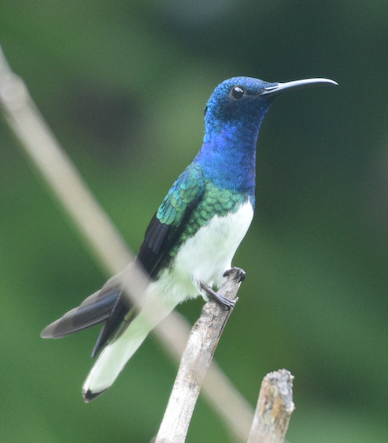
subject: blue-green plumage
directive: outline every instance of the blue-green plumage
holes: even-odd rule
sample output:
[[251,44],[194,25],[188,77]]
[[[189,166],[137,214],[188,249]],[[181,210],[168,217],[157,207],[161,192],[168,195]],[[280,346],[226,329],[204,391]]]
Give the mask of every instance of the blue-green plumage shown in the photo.
[[175,182],[151,221],[136,259],[150,277],[150,283],[144,295],[145,302],[141,312],[135,313],[123,299],[121,283],[124,272],[119,278],[113,277],[98,291],[80,305],[46,328],[41,335],[46,338],[58,338],[103,322],[105,322],[93,352],[93,357],[105,346],[83,387],[84,399],[89,402],[109,387],[153,327],[167,315],[155,311],[153,304],[148,301],[151,295],[158,294],[170,310],[184,300],[201,294],[206,298],[205,286],[218,286],[222,283],[224,272],[230,268],[232,259],[252,220],[255,202],[256,147],[260,126],[275,97],[287,89],[335,82],[324,79],[314,79],[285,83],[269,83],[246,77],[236,77],[220,83],[210,98],[205,109],[205,133],[202,147],[196,157]]

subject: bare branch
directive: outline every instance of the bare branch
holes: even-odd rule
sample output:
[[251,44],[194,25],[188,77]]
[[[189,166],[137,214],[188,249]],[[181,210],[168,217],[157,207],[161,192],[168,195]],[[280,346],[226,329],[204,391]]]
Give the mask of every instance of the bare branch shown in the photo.
[[[224,422],[233,439],[242,443],[246,443],[249,434],[254,412],[251,405],[234,386],[229,379],[218,365],[214,359],[202,384],[202,394],[209,404],[216,412]],[[170,316],[156,327],[157,335],[166,351],[172,356],[178,365],[180,362],[186,346],[191,326],[183,316],[179,312],[174,312]],[[186,331],[184,335],[182,331]]]
[[[204,379],[213,358],[214,353],[225,326],[233,310],[227,309],[212,299],[204,306],[201,316],[192,329],[181,363],[164,417],[156,439],[156,443],[181,443],[185,441],[194,408]],[[241,283],[238,270],[233,270],[229,275],[227,280],[218,293],[234,300]]]
[[25,85],[21,79],[11,71],[3,54],[0,49],[0,100],[7,122],[20,141],[24,149],[58,198],[63,206],[77,226],[92,248],[98,259],[110,273],[116,273],[129,263],[133,257],[127,249],[123,240],[107,216],[101,209],[73,164],[51,132],[32,100]]
[[257,405],[249,438],[248,443],[283,443],[287,430],[291,415],[295,407],[293,401],[293,377],[287,369],[282,369],[275,372],[272,372],[266,375],[263,380]]

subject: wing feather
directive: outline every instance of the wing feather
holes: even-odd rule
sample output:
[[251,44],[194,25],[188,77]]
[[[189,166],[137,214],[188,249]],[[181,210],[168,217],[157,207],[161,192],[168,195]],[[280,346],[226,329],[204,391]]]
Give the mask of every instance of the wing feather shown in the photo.
[[[192,164],[180,176],[171,189],[151,221],[146,231],[145,238],[139,250],[136,260],[145,270],[151,279],[155,278],[161,266],[168,257],[168,253],[175,243],[192,212],[199,202],[205,189],[205,185],[200,167]],[[93,356],[96,355],[115,333],[129,311],[128,303],[126,298],[121,293],[116,303],[100,334],[93,352]]]
[[[205,184],[200,166],[193,163],[183,172],[174,184],[151,221],[146,231],[145,238],[139,250],[136,260],[152,279],[156,278],[161,266],[169,259],[168,253],[176,242],[186,222],[201,199],[205,189]],[[130,322],[131,315],[127,315],[131,309],[127,299],[122,292],[122,280],[125,276],[125,271],[112,278],[98,291],[90,296],[78,307],[68,312],[60,319],[46,327],[40,336],[44,338],[59,338],[104,322],[106,322],[100,334],[93,352],[93,357],[112,338],[126,316]]]
[[45,328],[40,335],[44,338],[59,338],[79,331],[101,323],[107,320],[116,302],[121,291],[120,279],[122,274],[111,278],[101,289],[85,299],[79,307],[75,308],[68,312],[62,317]]

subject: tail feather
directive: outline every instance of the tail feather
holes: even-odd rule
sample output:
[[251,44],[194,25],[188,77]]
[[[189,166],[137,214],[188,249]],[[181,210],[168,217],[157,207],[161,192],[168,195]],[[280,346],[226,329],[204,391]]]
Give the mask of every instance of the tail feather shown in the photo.
[[87,378],[82,389],[85,401],[89,402],[101,394],[111,386],[122,370],[127,362],[137,350],[149,333],[173,308],[172,306],[169,312],[164,312],[163,315],[154,316],[152,322],[149,321],[147,316],[143,315],[143,312],[139,313],[129,324],[125,323],[118,331],[115,338],[107,345],[98,358]]
[[141,309],[138,314],[136,309],[130,306],[122,293],[123,272],[111,279],[98,291],[90,296],[78,307],[66,313],[63,317],[46,327],[40,335],[44,338],[59,338],[106,321],[93,352],[93,357],[104,347],[83,386],[84,401],[88,402],[100,395],[111,386],[126,364],[142,343],[152,329],[170,313],[181,300],[175,297],[163,297],[163,310],[152,295],[166,293],[168,285],[164,284],[161,288],[157,283],[151,283],[145,292]]
[[134,318],[135,312],[135,308],[129,309],[128,306],[129,305],[128,298],[124,294],[120,294],[115,303],[101,331],[94,348],[92,354],[93,359],[98,353],[108,342],[113,336],[114,338],[116,332],[124,320],[128,324]]
[[97,302],[92,306],[82,306],[82,303],[79,307],[75,308],[68,312],[59,319],[49,325],[42,331],[41,336],[43,338],[60,338],[82,330],[96,325],[106,321],[117,299],[117,294],[111,294],[110,296]]
[[[116,304],[122,290],[121,280],[123,275],[119,274],[111,278],[101,289],[90,296],[83,301],[80,306],[68,312],[62,317],[46,327],[41,334],[41,338],[60,338],[68,335],[99,324],[107,320],[110,316],[113,309]],[[125,307],[129,310],[128,303]]]

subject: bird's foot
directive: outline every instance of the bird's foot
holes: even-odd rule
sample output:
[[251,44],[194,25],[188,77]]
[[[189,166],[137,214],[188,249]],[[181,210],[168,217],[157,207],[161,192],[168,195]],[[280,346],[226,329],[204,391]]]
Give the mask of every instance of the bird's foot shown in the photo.
[[242,282],[244,281],[246,277],[246,273],[243,269],[236,267],[232,267],[232,268],[224,272],[223,276],[226,277],[227,277],[231,274],[235,274],[234,279],[238,281],[238,282]]
[[220,294],[215,291],[210,287],[203,281],[200,281],[200,285],[201,289],[205,291],[208,295],[224,306],[228,309],[233,308],[236,304],[236,300],[232,300],[227,297],[224,295]]

